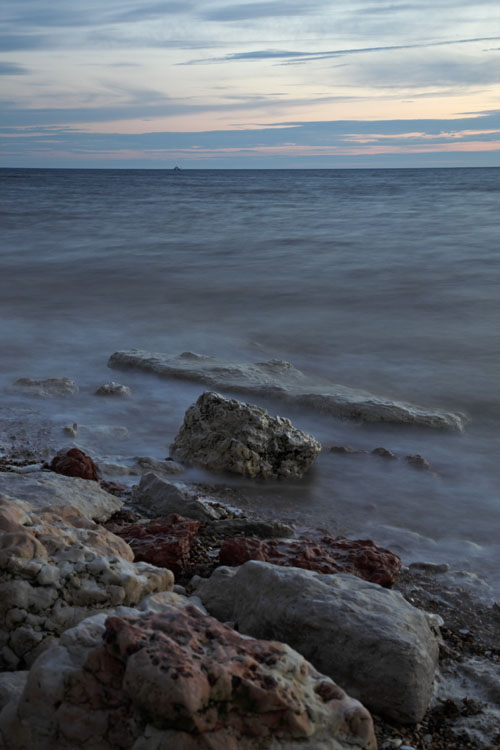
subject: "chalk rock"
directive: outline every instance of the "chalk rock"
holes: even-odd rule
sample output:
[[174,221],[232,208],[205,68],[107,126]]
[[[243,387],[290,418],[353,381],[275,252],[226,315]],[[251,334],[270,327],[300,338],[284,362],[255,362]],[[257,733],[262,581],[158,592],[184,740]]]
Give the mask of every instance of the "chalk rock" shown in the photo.
[[105,521],[122,507],[123,501],[100,488],[97,482],[90,482],[84,479],[64,476],[45,471],[39,471],[23,475],[11,473],[0,473],[0,495],[28,501],[38,508],[50,505],[66,507],[70,505],[78,510],[89,519],[97,521]]
[[147,562],[158,567],[167,568],[177,575],[186,569],[190,562],[190,553],[193,542],[200,526],[200,522],[182,517],[176,514],[172,514],[166,517],[158,518],[151,521],[136,523],[112,529],[114,533],[126,541],[134,553],[134,560]]
[[17,669],[32,663],[36,657],[67,629],[94,612],[108,611],[121,604],[136,604],[147,594],[173,587],[173,574],[169,571],[156,568],[145,563],[132,564],[133,552],[126,542],[88,519],[73,507],[50,507],[40,511],[29,503],[20,501],[15,502],[0,498],[0,670]]
[[221,620],[235,622],[240,632],[260,638],[269,638],[286,642],[314,664],[319,671],[330,676],[371,710],[392,720],[404,723],[419,722],[422,718],[432,697],[434,674],[438,658],[438,643],[436,635],[423,612],[413,607],[398,593],[346,574],[328,575],[295,568],[287,568],[251,560],[238,568],[219,567],[209,579],[193,579],[194,593],[199,596],[209,612]]
[[151,372],[164,377],[172,377],[198,381],[212,388],[225,388],[238,392],[282,399],[301,404],[332,416],[370,422],[383,422],[420,425],[435,428],[462,429],[466,421],[463,414],[445,412],[439,409],[427,408],[378,396],[359,390],[309,377],[289,363],[278,360],[255,363],[237,363],[220,360],[214,357],[185,352],[178,356],[137,350],[115,352],[108,361],[108,367],[124,370],[133,369]]
[[397,555],[379,546],[370,540],[351,540],[340,537],[323,536],[318,542],[305,539],[271,540],[264,541],[254,538],[235,538],[224,541],[219,556],[221,565],[238,566],[250,560],[259,560],[290,567],[296,567],[324,573],[348,573],[385,587],[391,587],[401,567],[401,560]]
[[220,514],[217,508],[195,497],[187,489],[182,489],[173,483],[158,477],[153,472],[143,475],[138,486],[134,491],[132,497],[132,502],[149,510],[157,516],[166,516],[172,513],[200,521],[214,520],[219,518]]
[[73,380],[65,377],[59,378],[50,378],[41,380],[29,378],[22,378],[18,379],[10,386],[9,391],[15,393],[41,398],[45,398],[66,397],[71,396],[79,392],[79,388]]
[[97,468],[92,458],[76,447],[71,449],[60,451],[52,460],[49,466],[50,470],[56,473],[72,477],[79,477],[83,479],[97,481],[99,477],[97,472]]
[[321,450],[321,446],[315,438],[294,427],[290,420],[280,417],[271,417],[265,410],[253,405],[227,399],[216,393],[205,391],[186,412],[183,424],[171,448],[172,455],[214,471],[238,473],[253,478],[282,478],[301,477],[310,467]]
[[103,384],[95,391],[95,395],[103,396],[124,397],[130,397],[132,393],[131,389],[127,386],[112,381],[112,382]]
[[193,607],[166,604],[156,613],[128,610],[105,619],[101,616],[90,618],[62,636],[59,645],[44,653],[31,668],[24,694],[0,715],[1,750],[24,750],[31,748],[70,750],[87,747],[93,750],[217,750],[292,750],[300,748],[315,750],[375,750],[376,746],[370,714],[327,677],[322,676],[298,654],[284,644],[248,639]]

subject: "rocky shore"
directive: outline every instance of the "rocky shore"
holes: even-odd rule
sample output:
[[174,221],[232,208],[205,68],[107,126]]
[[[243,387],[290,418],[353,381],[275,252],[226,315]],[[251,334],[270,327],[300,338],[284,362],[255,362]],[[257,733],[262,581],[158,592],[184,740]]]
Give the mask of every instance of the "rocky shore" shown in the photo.
[[[397,555],[371,540],[347,539],[316,528],[297,528],[278,519],[257,517],[240,510],[223,483],[223,471],[258,479],[299,477],[307,471],[322,448],[314,437],[255,406],[207,392],[190,408],[165,460],[139,456],[118,467],[99,462],[76,447],[49,452],[42,439],[29,446],[20,439],[0,454],[0,750],[111,750],[115,748],[195,750],[353,750],[500,749],[500,606],[477,600],[473,578],[457,574],[447,566],[418,563],[405,567]],[[38,381],[24,380],[19,387],[36,389],[35,397],[72,397],[72,382]],[[217,488],[182,482],[186,462],[220,473]],[[100,391],[100,398],[131,398],[130,390],[112,382]]]

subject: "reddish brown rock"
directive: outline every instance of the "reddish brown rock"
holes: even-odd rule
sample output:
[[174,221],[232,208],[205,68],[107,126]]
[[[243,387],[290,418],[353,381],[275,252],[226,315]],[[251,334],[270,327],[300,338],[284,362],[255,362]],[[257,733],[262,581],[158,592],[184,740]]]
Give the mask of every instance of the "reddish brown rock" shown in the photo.
[[33,667],[15,710],[0,717],[0,747],[4,750],[24,750],[31,748],[122,750],[276,750],[280,747],[315,750],[376,750],[372,719],[366,709],[284,643],[248,639],[192,606],[165,605],[161,612],[109,617],[104,624],[95,617],[64,635],[59,648],[54,649]]
[[176,514],[172,514],[166,517],[158,518],[145,523],[137,523],[119,528],[113,528],[114,533],[127,541],[134,553],[136,562],[140,561],[147,562],[158,567],[168,568],[175,574],[181,573],[189,565],[191,548],[201,523]]
[[264,541],[254,538],[235,538],[226,540],[220,549],[220,561],[222,565],[238,566],[250,560],[257,560],[285,566],[302,568],[322,573],[348,573],[368,581],[388,588],[392,586],[401,566],[401,560],[397,555],[379,546],[370,540],[351,540],[340,537],[323,536],[318,542],[305,539],[293,540],[272,540]]
[[49,468],[56,473],[72,477],[77,477],[89,480],[93,480],[97,481],[99,479],[96,466],[93,460],[82,451],[76,448],[71,449],[60,453],[53,458]]

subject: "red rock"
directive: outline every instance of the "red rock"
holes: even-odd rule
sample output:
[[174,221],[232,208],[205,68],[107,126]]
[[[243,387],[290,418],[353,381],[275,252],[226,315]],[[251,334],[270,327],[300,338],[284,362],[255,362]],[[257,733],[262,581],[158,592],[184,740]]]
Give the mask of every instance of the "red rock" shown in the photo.
[[141,561],[147,562],[156,566],[169,569],[175,574],[182,572],[190,562],[190,553],[193,542],[200,526],[200,522],[174,514],[160,518],[144,523],[137,523],[125,526],[117,529],[113,528],[113,532],[127,541],[134,553],[136,562]]
[[385,587],[391,587],[401,566],[401,560],[397,555],[379,546],[370,540],[351,540],[340,537],[323,536],[318,542],[305,539],[293,540],[272,540],[264,541],[254,538],[235,538],[226,540],[220,549],[220,561],[222,565],[237,566],[249,560],[257,560],[269,562],[278,565],[302,568],[322,573],[348,573]]
[[62,452],[54,457],[49,467],[53,472],[72,477],[79,477],[84,479],[97,481],[99,479],[96,466],[92,459],[82,451],[76,448],[73,448],[65,452]]

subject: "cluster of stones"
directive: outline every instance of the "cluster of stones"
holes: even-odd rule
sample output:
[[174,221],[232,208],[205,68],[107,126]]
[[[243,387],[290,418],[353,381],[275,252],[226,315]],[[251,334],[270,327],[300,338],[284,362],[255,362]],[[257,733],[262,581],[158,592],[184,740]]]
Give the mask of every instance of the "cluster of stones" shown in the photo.
[[[0,475],[0,669],[29,669],[0,712],[0,750],[53,747],[63,750],[161,750],[168,747],[184,750],[292,750],[297,747],[313,750],[376,750],[370,709],[397,722],[419,722],[431,699],[438,654],[437,622],[388,589],[402,564],[397,556],[367,540],[291,538],[293,530],[282,524],[224,518],[219,505],[155,473],[153,461],[136,460],[145,472],[131,500],[155,518],[125,526],[102,526],[123,504],[99,486],[99,473],[91,458],[75,448],[57,455],[46,472]],[[207,392],[190,408],[171,449],[174,456],[216,471],[261,478],[300,477],[309,469],[322,446],[282,417],[272,417],[263,409]],[[184,596],[173,594],[174,574],[187,569],[194,541],[205,528],[226,537],[210,578],[193,577]]]

